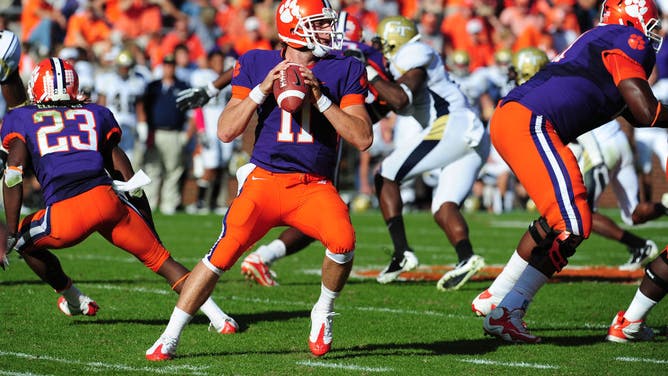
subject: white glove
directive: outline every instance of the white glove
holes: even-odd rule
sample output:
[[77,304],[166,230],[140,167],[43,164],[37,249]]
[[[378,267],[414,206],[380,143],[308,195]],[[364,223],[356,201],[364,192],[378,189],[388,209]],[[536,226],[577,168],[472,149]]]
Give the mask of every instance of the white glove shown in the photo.
[[113,189],[118,192],[128,192],[131,196],[136,197],[143,197],[143,192],[142,187],[148,185],[151,181],[150,177],[142,170],[138,170],[128,181],[113,180],[112,185]]
[[215,87],[212,82],[207,85],[208,86],[187,89],[182,91],[177,94],[176,103],[178,108],[182,111],[184,111],[204,106],[210,99],[218,94],[220,90]]
[[379,75],[376,69],[369,65],[366,65],[366,68],[367,78],[369,82],[373,82],[377,79],[380,79]]
[[148,125],[146,122],[138,122],[136,126],[136,130],[139,143],[140,142],[144,145],[148,139],[149,130]]

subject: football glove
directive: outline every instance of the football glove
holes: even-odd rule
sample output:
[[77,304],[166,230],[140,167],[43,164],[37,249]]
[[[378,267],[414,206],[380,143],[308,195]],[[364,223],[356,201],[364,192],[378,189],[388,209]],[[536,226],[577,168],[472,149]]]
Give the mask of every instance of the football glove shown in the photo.
[[219,89],[215,88],[211,82],[207,86],[187,89],[182,91],[177,94],[176,103],[179,110],[184,111],[204,106],[210,99],[218,94]]
[[16,243],[18,239],[16,234],[8,234],[7,237],[6,248],[7,246],[5,253],[0,259],[0,266],[4,271],[9,265],[8,254],[13,250]]

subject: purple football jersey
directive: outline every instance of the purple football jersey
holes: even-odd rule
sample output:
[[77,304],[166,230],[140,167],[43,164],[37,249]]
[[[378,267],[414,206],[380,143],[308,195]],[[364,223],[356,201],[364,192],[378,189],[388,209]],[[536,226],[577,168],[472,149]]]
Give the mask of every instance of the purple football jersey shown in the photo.
[[366,60],[373,66],[384,79],[391,77],[387,70],[384,57],[381,51],[367,44],[362,42],[344,41],[342,51],[349,50],[357,50],[361,52]]
[[[269,95],[266,100],[258,109],[258,123],[255,133],[255,143],[251,158],[251,163],[273,172],[299,172],[310,173],[333,179],[339,144],[339,137],[332,125],[310,102],[308,96],[300,110],[292,114],[281,110],[277,105],[273,95]],[[364,65],[353,57],[345,57],[341,55],[327,55],[309,67],[320,82],[322,93],[339,105],[346,96],[359,96],[362,105],[367,92],[367,88]],[[232,82],[232,86],[240,86],[251,89],[263,81],[270,70],[282,60],[281,51],[251,50],[240,57]]]
[[31,105],[17,108],[7,113],[4,119],[1,133],[3,145],[7,148],[11,140],[18,136],[24,140],[28,150],[36,176],[42,188],[42,192],[46,205],[72,197],[99,185],[110,185],[112,181],[105,170],[103,156],[100,152],[116,144],[120,138],[120,129],[111,112],[106,108],[96,104],[84,104],[66,107]]
[[576,137],[613,119],[625,108],[625,103],[609,72],[605,67],[602,56],[605,51],[621,51],[643,67],[647,79],[654,65],[656,56],[649,40],[635,28],[617,25],[600,25],[581,35],[574,43],[528,81],[514,89],[504,98],[502,104],[511,101],[517,101],[536,113],[544,116],[552,122],[558,135],[564,143],[572,142]]

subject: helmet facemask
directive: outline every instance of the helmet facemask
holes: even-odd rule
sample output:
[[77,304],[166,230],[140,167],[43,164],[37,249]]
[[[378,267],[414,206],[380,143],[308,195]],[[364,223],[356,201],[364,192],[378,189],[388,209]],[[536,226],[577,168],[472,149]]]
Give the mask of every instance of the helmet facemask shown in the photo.
[[[331,50],[338,50],[342,49],[344,34],[337,26],[337,14],[332,8],[322,8],[322,13],[299,18],[291,34],[298,38],[293,38],[280,34],[279,35],[282,40],[293,47],[297,46],[301,46],[311,50],[316,57],[321,57],[327,54]],[[288,18],[295,17],[290,12],[284,12],[279,16]],[[291,20],[287,19],[283,21],[288,22]]]

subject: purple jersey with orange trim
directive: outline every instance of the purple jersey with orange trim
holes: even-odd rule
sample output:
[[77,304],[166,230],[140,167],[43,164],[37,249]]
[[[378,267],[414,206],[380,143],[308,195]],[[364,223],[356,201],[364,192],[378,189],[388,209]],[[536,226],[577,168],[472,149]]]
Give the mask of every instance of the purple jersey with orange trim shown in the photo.
[[503,100],[502,104],[511,101],[517,101],[535,113],[543,116],[550,120],[564,144],[573,141],[576,137],[613,119],[625,108],[626,104],[614,82],[613,78],[604,65],[602,56],[605,51],[620,51],[642,67],[648,77],[655,63],[656,56],[649,40],[635,28],[617,25],[600,25],[584,33],[569,47],[524,84],[512,90]]
[[390,75],[386,68],[385,59],[381,51],[365,43],[361,42],[347,41],[343,41],[342,51],[351,50],[357,50],[361,52],[366,60],[367,64],[371,65],[378,72],[382,79],[389,80]]
[[72,197],[100,185],[111,185],[112,181],[105,170],[102,151],[114,146],[120,138],[121,131],[111,112],[106,108],[96,104],[90,103],[81,105],[55,106],[31,105],[17,108],[7,113],[3,121],[1,132],[3,146],[7,149],[12,139],[18,137],[23,139],[30,155],[37,179],[41,185],[43,195],[46,205]]
[[[263,104],[258,109],[258,123],[255,133],[255,143],[250,161],[256,165],[273,172],[301,172],[315,174],[333,179],[339,144],[339,137],[336,131],[326,118],[306,98],[301,109],[292,114],[281,110],[277,105],[273,95],[269,95]],[[338,55],[327,55],[309,67],[320,82],[322,93],[339,105],[344,97],[352,95],[359,95],[362,102],[367,93],[367,85],[364,65],[355,58]],[[252,50],[240,56],[231,85],[251,89],[263,81],[270,70],[283,60],[280,50]]]

